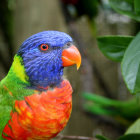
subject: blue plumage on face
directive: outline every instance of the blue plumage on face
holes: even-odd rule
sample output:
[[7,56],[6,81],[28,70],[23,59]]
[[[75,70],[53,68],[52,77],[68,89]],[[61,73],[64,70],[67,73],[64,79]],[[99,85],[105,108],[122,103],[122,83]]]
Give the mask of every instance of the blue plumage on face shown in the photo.
[[64,50],[64,45],[68,42],[72,42],[72,38],[68,35],[62,32],[54,31],[45,31],[36,34],[30,37],[26,40],[24,41],[19,50],[18,53],[23,59],[24,66],[27,74],[29,77],[29,83],[30,81],[32,87],[44,87],[56,85],[59,85],[62,79],[63,73],[62,59],[61,59],[63,48]]

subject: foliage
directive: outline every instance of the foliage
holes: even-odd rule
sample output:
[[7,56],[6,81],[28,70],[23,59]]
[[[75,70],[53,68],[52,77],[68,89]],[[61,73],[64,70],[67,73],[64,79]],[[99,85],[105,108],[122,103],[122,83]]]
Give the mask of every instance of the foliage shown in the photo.
[[140,134],[129,134],[127,135],[122,136],[117,140],[140,140]]
[[97,42],[98,40],[98,46],[99,48],[106,57],[113,61],[120,62],[121,62],[124,55],[125,51],[132,40],[134,38],[131,36],[101,36],[103,37],[98,37]]
[[[103,53],[106,56],[111,60],[121,62],[122,72],[123,78],[125,82],[128,89],[129,89],[130,93],[135,94],[140,93],[140,87],[139,89],[140,79],[140,69],[139,71],[140,58],[139,60],[140,55],[139,51],[140,45],[140,33],[138,33],[136,37],[120,36],[111,36],[105,37],[107,36],[99,37],[98,40],[98,44],[99,48]],[[139,6],[140,1],[138,0],[109,0],[110,4],[114,10],[118,11],[125,15],[128,15],[133,18],[137,20],[139,20],[140,19],[136,17],[140,17],[140,4]]]
[[[122,136],[117,139],[118,140],[140,140],[140,119],[139,119],[126,131],[125,135]],[[99,139],[97,140],[110,140],[102,136],[98,135],[95,137]]]
[[127,87],[130,91],[132,93],[140,93],[140,66],[139,68],[140,64],[140,58],[139,60],[140,56],[140,31],[137,35],[132,41],[126,50],[126,51],[123,58],[121,66],[122,66],[122,71],[123,77],[127,86]]
[[96,138],[99,140],[109,140],[105,137],[100,135],[96,135]]
[[[97,40],[98,46],[101,51],[105,56],[111,60],[116,62],[120,62],[121,64],[122,75],[126,85],[131,94],[135,94],[139,95],[140,91],[140,67],[139,69],[140,63],[140,31],[136,36],[132,37],[133,36],[106,36],[98,37]],[[130,121],[131,120],[132,122],[137,119],[137,121],[130,126],[124,135],[117,139],[118,140],[140,140],[140,105],[136,99],[132,99],[128,101],[123,102],[114,100],[99,96],[99,95],[88,93],[84,93],[83,96],[86,101],[87,101],[84,105],[84,109],[89,112],[92,113],[100,115],[109,115],[115,118],[118,116],[124,120]],[[109,0],[109,4],[113,9],[121,14],[128,16],[131,18],[137,20],[135,21],[140,21],[140,0]],[[96,138],[100,140],[108,140],[107,138],[98,135]]]
[[[137,100],[136,99],[132,99],[127,101],[119,101],[115,100],[100,96],[96,94],[86,93],[86,91],[83,95],[84,99],[86,99],[87,102],[84,105],[84,109],[89,112],[92,113],[100,115],[107,115],[112,117],[119,122],[124,125],[128,125],[127,126],[139,117],[140,117],[140,111],[139,113],[140,108],[140,104],[137,104]],[[128,109],[129,107],[129,111]]]
[[125,133],[126,134],[134,134],[132,133],[139,134],[140,132],[140,118],[136,120],[128,129]]
[[[125,135],[118,138],[117,140],[140,140],[140,134],[127,134],[129,135]],[[111,140],[102,136],[97,135],[99,136],[95,137],[99,140]]]
[[138,34],[135,38],[128,36],[107,36],[99,37],[98,40],[98,44],[99,48],[105,56],[114,61],[120,62],[122,61],[121,67],[122,65],[122,71],[123,77],[127,86],[127,87],[132,94],[140,93],[140,72],[139,66],[140,62],[140,53],[139,49],[140,47],[140,43],[138,43],[140,40],[140,33],[138,33]]
[[127,15],[128,16],[138,21],[140,21],[140,1],[138,0],[109,0],[111,7],[115,10],[121,14]]

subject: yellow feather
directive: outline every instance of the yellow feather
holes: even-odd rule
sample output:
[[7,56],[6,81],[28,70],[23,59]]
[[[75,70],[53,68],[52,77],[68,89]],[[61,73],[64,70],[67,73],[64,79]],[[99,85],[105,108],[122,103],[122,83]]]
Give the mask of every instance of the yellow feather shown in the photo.
[[22,81],[27,83],[27,81],[29,77],[26,75],[24,67],[21,63],[22,62],[22,58],[21,57],[16,55],[14,58],[14,61],[12,65],[12,69],[14,73],[15,73],[17,77],[21,79]]

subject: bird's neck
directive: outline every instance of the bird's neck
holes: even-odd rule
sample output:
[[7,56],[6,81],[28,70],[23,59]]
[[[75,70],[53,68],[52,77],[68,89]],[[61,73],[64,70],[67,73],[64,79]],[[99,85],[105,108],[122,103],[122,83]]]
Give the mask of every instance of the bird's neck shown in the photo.
[[29,86],[29,81],[28,83],[29,79],[29,78],[26,73],[25,70],[23,63],[23,61],[21,57],[17,55],[15,55],[14,60],[10,69],[9,74],[8,72],[9,75],[17,77],[17,79],[20,79],[18,80],[25,84],[28,84]]
[[[9,80],[10,79],[13,79],[13,82],[10,84],[13,84],[13,87],[15,83],[17,83],[22,86],[23,84],[25,88],[41,90],[45,90],[49,87],[54,87],[59,86],[59,85],[62,81],[63,80],[62,76],[63,74],[63,70],[60,71],[62,71],[61,74],[57,74],[57,73],[52,71],[48,71],[48,73],[46,75],[48,80],[44,79],[41,81],[42,80],[35,78],[37,79],[31,79],[30,75],[29,77],[28,75],[25,68],[22,57],[18,56],[20,55],[15,55],[14,60],[11,67],[9,72],[7,76]],[[55,78],[56,75],[57,78]],[[55,76],[53,76],[54,74]]]
[[[26,88],[30,86],[30,83],[28,81],[28,76],[27,76],[22,63],[22,59],[18,56],[16,55],[14,58],[14,60],[12,65],[7,75],[0,83],[0,89],[4,89],[2,90],[6,92],[6,93],[10,93],[13,98],[13,99],[20,100],[24,99],[24,96],[27,96],[32,94],[33,92],[34,91],[28,88]],[[20,93],[20,97],[19,95]]]
[[[30,82],[29,83],[29,78],[27,74],[26,73],[23,63],[22,58],[20,56],[16,55],[14,58],[13,64],[12,65],[9,71],[7,76],[0,82],[0,89],[3,89],[5,92],[10,93],[10,94],[14,100],[23,100],[24,98],[25,97],[33,94],[35,90],[33,86],[33,89],[32,86]],[[41,91],[45,91],[50,89],[50,86],[49,86],[45,88],[41,86],[39,88],[39,86],[35,89],[39,91],[39,92]],[[64,81],[63,82],[63,78],[60,82],[60,85],[54,87],[56,88],[60,88],[66,85]],[[19,95],[20,93],[20,97]]]

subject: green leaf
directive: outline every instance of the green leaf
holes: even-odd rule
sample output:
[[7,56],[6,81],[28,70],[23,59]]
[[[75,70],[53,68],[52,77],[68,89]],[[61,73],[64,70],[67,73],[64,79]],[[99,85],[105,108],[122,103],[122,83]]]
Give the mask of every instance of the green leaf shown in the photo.
[[[109,0],[109,2],[112,8],[121,14],[127,15],[128,16],[138,21],[140,21],[140,16],[139,12],[135,12],[140,10],[138,10],[139,8],[139,6],[136,6],[137,1],[139,4],[139,0],[133,1],[135,0]],[[135,4],[135,9],[134,7]]]
[[98,37],[98,40],[97,38],[99,48],[106,57],[114,61],[121,62],[122,59],[125,51],[132,40],[134,38],[131,36],[101,36],[103,37]]
[[[120,138],[116,140],[140,140],[140,134],[126,134],[128,135],[124,135],[120,137],[118,137]],[[96,138],[99,140],[110,140],[105,137],[100,135],[96,135]]]
[[97,93],[91,94],[93,93],[83,92],[82,94],[83,98],[89,101],[91,101],[98,104],[105,106],[116,105],[120,105],[120,101],[110,99],[96,94]]
[[127,135],[122,136],[117,140],[140,140],[140,134],[129,134]]
[[96,138],[100,140],[110,140],[105,137],[101,135],[96,135]]
[[125,135],[120,137],[118,140],[140,140],[140,118],[136,120],[135,123],[132,124],[125,133]]
[[140,0],[134,0],[134,4],[135,12],[138,14],[140,14]]
[[118,140],[140,140],[140,118],[136,120],[135,123],[132,124],[125,133],[125,135],[120,137]]
[[137,35],[132,41],[128,47],[124,55],[121,66],[122,68],[122,74],[125,82],[127,86],[127,87],[132,94],[140,93],[140,31]]
[[136,120],[128,129],[125,133],[126,134],[131,134],[135,133],[136,134],[140,134],[140,118]]

